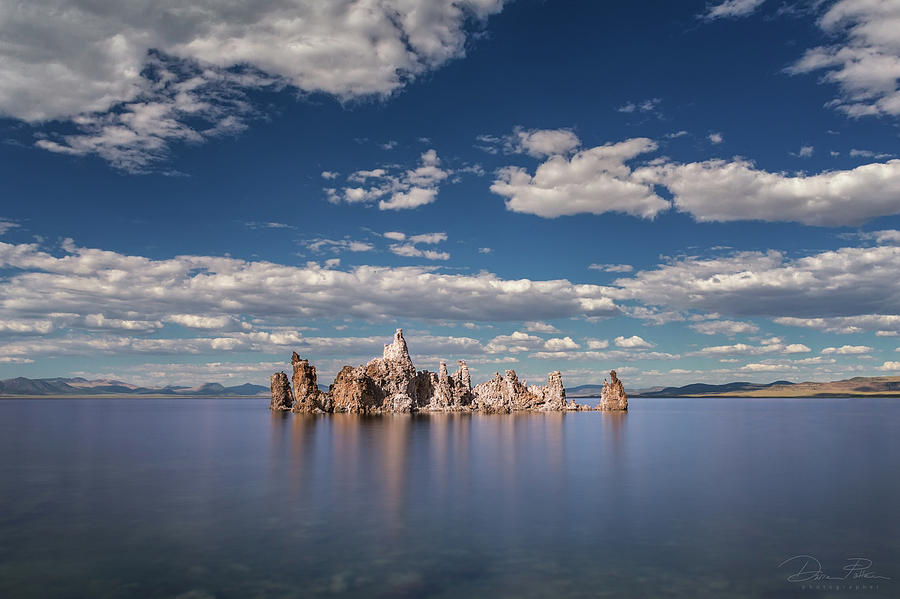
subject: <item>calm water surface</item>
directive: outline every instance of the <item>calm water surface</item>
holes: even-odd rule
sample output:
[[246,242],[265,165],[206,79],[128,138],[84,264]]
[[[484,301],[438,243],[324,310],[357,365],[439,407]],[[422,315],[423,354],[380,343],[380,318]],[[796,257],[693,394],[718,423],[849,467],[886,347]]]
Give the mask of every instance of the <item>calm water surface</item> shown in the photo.
[[[182,599],[311,597],[900,597],[900,402],[888,400],[769,400],[635,399],[628,414],[425,415],[376,417],[271,415],[262,400],[91,400],[0,400],[0,597],[178,597]],[[801,569],[798,560],[779,568],[781,561],[801,553],[816,557],[827,575],[843,576],[847,558],[864,557],[874,562],[870,572],[892,578],[793,583],[786,578]]]

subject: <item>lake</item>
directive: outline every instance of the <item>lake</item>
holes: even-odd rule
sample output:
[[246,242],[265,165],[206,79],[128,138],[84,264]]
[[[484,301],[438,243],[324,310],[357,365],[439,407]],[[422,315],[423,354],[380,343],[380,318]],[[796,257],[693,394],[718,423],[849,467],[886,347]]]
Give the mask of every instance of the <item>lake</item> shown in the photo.
[[[900,597],[900,401],[870,399],[637,399],[627,414],[597,413],[486,415],[301,416],[269,413],[266,400],[151,400],[147,399],[0,400],[0,596],[19,598],[133,597],[226,598],[325,597],[770,597]],[[801,554],[817,559],[828,580],[803,582],[815,565]]]

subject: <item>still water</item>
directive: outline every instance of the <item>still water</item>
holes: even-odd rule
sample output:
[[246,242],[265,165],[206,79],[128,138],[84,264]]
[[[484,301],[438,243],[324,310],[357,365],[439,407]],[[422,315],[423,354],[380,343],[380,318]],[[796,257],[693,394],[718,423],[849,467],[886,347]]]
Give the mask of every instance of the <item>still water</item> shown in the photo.
[[[0,597],[178,597],[182,599],[306,597],[900,597],[900,400],[634,399],[629,414],[418,415],[377,417],[272,415],[263,400],[84,400],[0,400]],[[828,580],[792,583],[808,558],[778,565],[798,554],[816,558]],[[853,557],[873,561],[869,569],[842,570]]]

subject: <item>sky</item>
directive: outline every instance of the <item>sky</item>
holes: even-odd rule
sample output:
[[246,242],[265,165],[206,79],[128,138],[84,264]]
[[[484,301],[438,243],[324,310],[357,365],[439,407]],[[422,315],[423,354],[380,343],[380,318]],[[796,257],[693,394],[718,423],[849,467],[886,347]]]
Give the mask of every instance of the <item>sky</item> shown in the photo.
[[365,363],[402,327],[417,367],[437,370],[440,361],[467,360],[476,383],[508,368],[533,383],[560,369],[566,386],[600,382],[613,367],[630,388],[735,381],[827,381],[859,376],[900,375],[900,9],[897,0],[666,2],[572,2],[480,0],[282,0],[125,3],[114,0],[7,0],[0,8],[0,376],[113,378],[141,384],[266,383],[272,371],[287,370],[294,349],[315,364],[325,385],[343,365]]

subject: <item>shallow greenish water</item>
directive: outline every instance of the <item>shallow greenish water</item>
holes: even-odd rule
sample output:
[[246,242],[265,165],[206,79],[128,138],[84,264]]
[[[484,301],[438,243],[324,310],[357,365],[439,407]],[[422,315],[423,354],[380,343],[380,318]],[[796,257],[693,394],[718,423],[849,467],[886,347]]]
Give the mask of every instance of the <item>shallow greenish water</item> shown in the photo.
[[[164,597],[199,598],[344,597],[900,597],[900,402],[890,400],[634,399],[629,414],[434,415],[370,417],[272,415],[262,400],[0,400],[0,597]],[[796,554],[815,556],[828,576],[844,576],[848,558],[872,559],[868,574],[888,577],[789,583],[801,564],[778,565]]]

